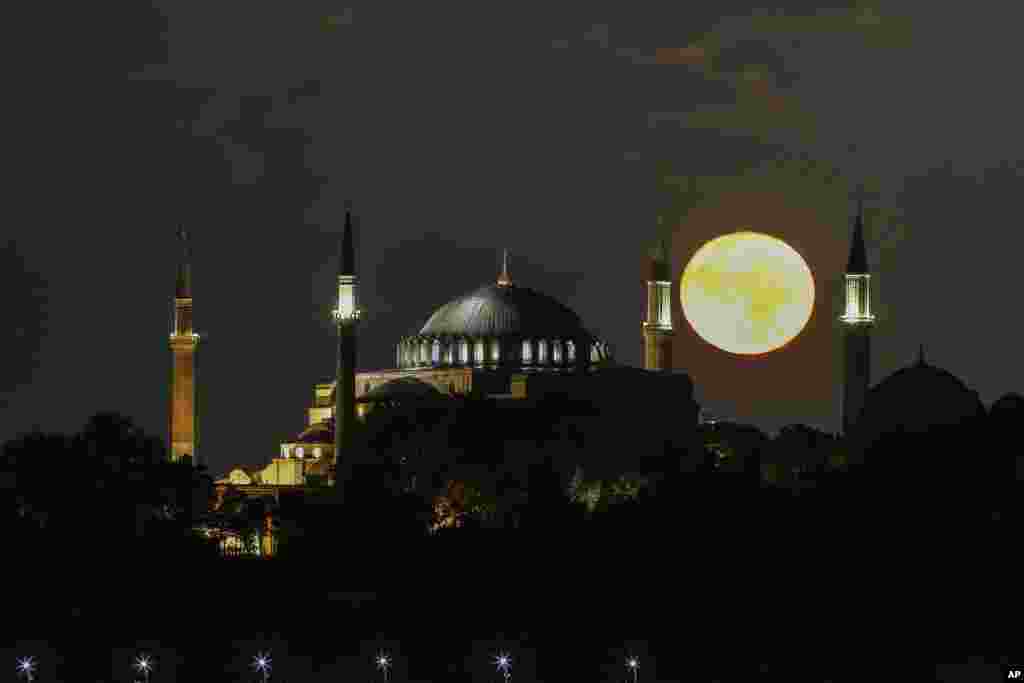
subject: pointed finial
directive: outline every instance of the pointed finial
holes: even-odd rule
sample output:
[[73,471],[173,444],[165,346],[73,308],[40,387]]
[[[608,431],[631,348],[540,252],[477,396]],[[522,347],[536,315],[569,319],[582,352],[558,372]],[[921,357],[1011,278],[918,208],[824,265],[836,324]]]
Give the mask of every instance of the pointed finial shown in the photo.
[[180,223],[177,228],[177,235],[182,244],[183,252],[178,264],[175,295],[176,298],[191,298],[191,288],[190,265],[191,251],[187,233],[183,226]]
[[341,250],[339,268],[339,275],[355,275],[355,264],[352,228],[351,201],[346,200],[345,205],[345,219],[344,230],[341,243]]
[[507,255],[507,249],[503,249],[503,264],[502,271],[497,281],[498,286],[510,286],[512,283],[508,272]]
[[849,274],[868,274],[868,268],[864,235],[863,212],[863,195],[859,194],[857,198],[857,214],[855,219],[847,268],[846,272]]

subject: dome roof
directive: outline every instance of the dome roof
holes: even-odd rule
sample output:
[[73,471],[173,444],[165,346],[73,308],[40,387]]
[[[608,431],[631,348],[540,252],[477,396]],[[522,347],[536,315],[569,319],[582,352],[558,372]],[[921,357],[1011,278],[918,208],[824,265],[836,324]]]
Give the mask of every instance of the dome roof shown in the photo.
[[453,300],[436,310],[428,319],[418,334],[425,336],[467,336],[498,337],[509,335],[528,337],[565,338],[593,338],[584,328],[579,316],[556,299],[532,289],[513,285],[489,284]]
[[977,392],[971,390],[952,373],[919,360],[916,364],[896,371],[869,391],[860,423],[863,428],[876,434],[893,429],[900,429],[910,432],[922,432],[938,426],[951,425],[986,414]]

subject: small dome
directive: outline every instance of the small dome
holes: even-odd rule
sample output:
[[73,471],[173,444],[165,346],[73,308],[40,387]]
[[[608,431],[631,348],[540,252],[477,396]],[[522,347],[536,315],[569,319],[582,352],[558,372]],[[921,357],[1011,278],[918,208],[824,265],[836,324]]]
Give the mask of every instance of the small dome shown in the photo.
[[858,431],[876,434],[897,430],[913,433],[925,432],[936,427],[956,425],[986,414],[977,392],[971,390],[958,378],[946,370],[932,366],[920,360],[915,364],[896,371],[869,391],[859,424]]
[[532,289],[513,285],[494,284],[485,286],[451,301],[435,311],[428,319],[418,334],[425,336],[501,337],[507,335],[544,338],[593,338],[584,328],[579,316],[556,299]]

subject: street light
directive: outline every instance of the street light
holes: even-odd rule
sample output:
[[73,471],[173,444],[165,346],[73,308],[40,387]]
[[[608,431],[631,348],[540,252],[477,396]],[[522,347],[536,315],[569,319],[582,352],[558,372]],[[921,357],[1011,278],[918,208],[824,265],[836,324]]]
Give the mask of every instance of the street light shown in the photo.
[[503,673],[506,683],[510,680],[511,656],[507,653],[500,653],[495,659],[496,668]]
[[259,652],[254,659],[253,666],[256,670],[262,672],[264,683],[267,683],[272,661],[268,653]]
[[17,667],[20,675],[24,675],[30,683],[34,680],[34,673],[36,665],[33,657],[29,656],[18,660]]
[[149,676],[152,669],[152,660],[144,655],[140,655],[135,661],[134,668],[143,673],[146,683],[149,683]]
[[631,670],[633,674],[634,683],[637,683],[638,678],[639,663],[637,657],[629,657],[626,661],[627,668]]
[[388,683],[389,679],[389,670],[392,662],[388,656],[384,652],[380,652],[377,656],[376,661],[377,668],[383,671],[385,683]]

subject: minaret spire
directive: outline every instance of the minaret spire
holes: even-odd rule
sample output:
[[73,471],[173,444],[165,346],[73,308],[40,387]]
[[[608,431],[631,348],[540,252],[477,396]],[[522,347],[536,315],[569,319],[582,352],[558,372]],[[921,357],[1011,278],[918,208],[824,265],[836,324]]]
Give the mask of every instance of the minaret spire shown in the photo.
[[858,207],[854,225],[853,233],[846,274],[868,274],[868,269],[865,242],[864,237],[863,214],[863,199],[858,197]]
[[184,227],[179,224],[177,231],[177,236],[181,242],[182,248],[182,257],[179,261],[178,265],[175,297],[178,299],[191,299],[191,279],[190,275],[191,257],[191,249],[187,233]]
[[346,203],[345,224],[341,241],[337,290],[338,301],[335,313],[337,328],[337,366],[335,386],[334,431],[335,487],[339,498],[344,499],[346,486],[350,481],[355,458],[354,435],[356,426],[355,393],[355,381],[357,354],[357,325],[360,314],[358,303],[352,218],[350,205]]
[[508,250],[503,248],[503,262],[502,271],[497,281],[497,285],[505,287],[510,286],[513,284],[508,271]]
[[180,224],[177,229],[177,236],[181,242],[182,249],[177,269],[174,302],[175,306],[174,327],[170,337],[170,346],[173,357],[173,364],[169,423],[169,452],[171,460],[177,462],[189,456],[194,464],[199,463],[196,451],[198,440],[195,354],[199,339],[193,328],[191,277],[191,247],[185,230]]
[[843,313],[840,318],[844,328],[844,369],[842,403],[840,420],[843,433],[849,434],[862,413],[867,397],[871,371],[871,331],[875,318],[871,311],[870,279],[864,235],[863,198],[858,196],[849,256],[845,277],[845,303]]

